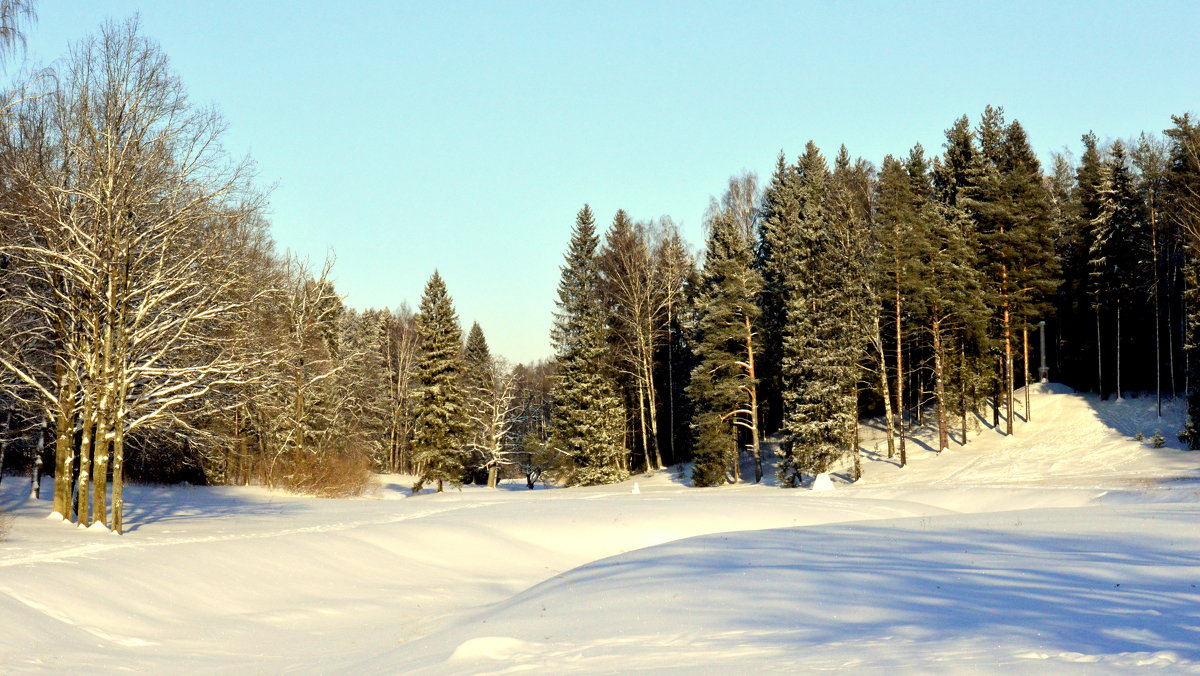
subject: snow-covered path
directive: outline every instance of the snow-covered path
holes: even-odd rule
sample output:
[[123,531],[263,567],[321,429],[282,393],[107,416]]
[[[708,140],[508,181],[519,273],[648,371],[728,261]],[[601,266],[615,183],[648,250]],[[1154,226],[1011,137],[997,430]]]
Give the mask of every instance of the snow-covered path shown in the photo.
[[373,498],[341,501],[290,497],[252,488],[137,487],[131,491],[133,533],[120,537],[81,531],[44,518],[47,506],[19,499],[25,488],[8,476],[0,490],[0,504],[17,515],[11,538],[0,545],[0,674],[48,671],[252,672],[477,673],[536,668],[554,671],[615,672],[636,669],[728,672],[819,670],[925,673],[1045,672],[1048,668],[1123,673],[1137,664],[1200,672],[1199,581],[1200,455],[1134,442],[1129,436],[1160,426],[1171,442],[1179,420],[1155,421],[1152,400],[1104,402],[1045,388],[1034,394],[1034,418],[1009,439],[985,429],[966,446],[938,456],[912,443],[910,467],[900,470],[883,457],[867,462],[864,481],[826,493],[748,485],[690,489],[669,472],[616,486],[563,490],[466,490],[404,498],[399,478],[386,478]]

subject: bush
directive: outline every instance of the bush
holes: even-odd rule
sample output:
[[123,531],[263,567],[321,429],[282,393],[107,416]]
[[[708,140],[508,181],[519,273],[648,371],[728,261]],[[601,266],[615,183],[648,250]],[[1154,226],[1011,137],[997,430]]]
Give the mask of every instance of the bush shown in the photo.
[[1134,439],[1137,441],[1141,442],[1145,440],[1145,437],[1143,433],[1139,431],[1135,434]]
[[7,537],[11,526],[12,517],[0,510],[0,541],[4,541]]
[[263,482],[269,486],[286,490],[290,492],[330,498],[341,498],[361,495],[371,482],[370,462],[365,454],[352,450],[327,448],[313,452],[293,453],[270,468],[264,470]]
[[1151,443],[1154,448],[1163,448],[1165,444],[1165,440],[1160,430],[1156,429],[1154,435],[1151,439]]

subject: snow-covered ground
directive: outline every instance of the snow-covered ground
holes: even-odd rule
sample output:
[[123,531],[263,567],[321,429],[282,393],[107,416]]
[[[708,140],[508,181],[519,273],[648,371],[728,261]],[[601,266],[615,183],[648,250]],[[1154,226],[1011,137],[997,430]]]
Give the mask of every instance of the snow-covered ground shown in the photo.
[[[8,541],[0,543],[0,673],[133,671],[359,673],[626,672],[640,670],[725,673],[835,671],[858,673],[1127,673],[1138,668],[1200,673],[1200,454],[1180,451],[1178,403],[1157,420],[1152,398],[1103,402],[1046,385],[1033,394],[1033,418],[1008,439],[985,427],[965,446],[935,455],[926,429],[909,445],[910,467],[898,470],[874,430],[864,429],[865,478],[823,492],[748,485],[693,490],[675,470],[610,487],[528,491],[522,485],[406,497],[404,477],[382,477],[375,495],[355,500],[320,500],[283,495],[256,488],[134,487],[127,490],[131,529],[124,537],[81,530],[45,518],[48,503],[26,501],[27,486],[8,476],[0,489],[0,506],[16,516]],[[1157,427],[1169,441],[1163,450],[1131,439],[1138,431],[1150,438]]]

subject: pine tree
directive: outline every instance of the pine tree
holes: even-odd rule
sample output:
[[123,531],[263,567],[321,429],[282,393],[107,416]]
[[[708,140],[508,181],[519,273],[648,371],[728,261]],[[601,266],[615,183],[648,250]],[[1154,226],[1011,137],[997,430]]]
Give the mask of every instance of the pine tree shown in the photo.
[[557,310],[552,334],[558,367],[554,389],[549,447],[565,460],[561,478],[572,485],[588,485],[617,482],[629,476],[623,442],[625,411],[618,394],[606,347],[603,302],[600,295],[597,251],[599,243],[591,210],[586,204],[578,213],[558,290]]
[[436,270],[427,283],[416,317],[416,321],[421,359],[418,365],[417,379],[419,389],[414,408],[414,435],[413,444],[414,460],[421,473],[415,492],[425,483],[435,481],[440,493],[446,481],[458,487],[464,478],[466,458],[463,448],[466,440],[465,395],[462,382],[464,369],[461,331],[457,316],[443,280]]
[[693,483],[697,486],[712,486],[726,482],[730,468],[738,464],[740,437],[747,436],[755,465],[755,483],[762,478],[755,344],[760,309],[756,303],[763,282],[753,264],[751,244],[733,214],[722,208],[714,199],[709,212],[709,235],[698,297],[695,342],[698,363],[693,371],[688,393],[696,408],[695,417],[696,438]]

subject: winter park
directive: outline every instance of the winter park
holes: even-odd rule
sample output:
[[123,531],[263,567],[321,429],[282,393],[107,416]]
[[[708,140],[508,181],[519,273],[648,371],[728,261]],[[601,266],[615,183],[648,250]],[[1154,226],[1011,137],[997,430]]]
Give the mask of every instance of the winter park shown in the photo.
[[[1200,151],[1194,33],[1200,7],[1168,3],[1122,6],[656,3],[177,3],[0,1],[0,673],[620,673],[1077,674],[1200,673]],[[1096,45],[1097,26],[1122,26],[1122,50]],[[1086,68],[1059,58],[1088,52]]]

